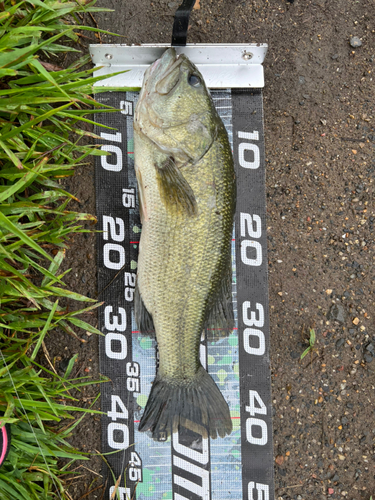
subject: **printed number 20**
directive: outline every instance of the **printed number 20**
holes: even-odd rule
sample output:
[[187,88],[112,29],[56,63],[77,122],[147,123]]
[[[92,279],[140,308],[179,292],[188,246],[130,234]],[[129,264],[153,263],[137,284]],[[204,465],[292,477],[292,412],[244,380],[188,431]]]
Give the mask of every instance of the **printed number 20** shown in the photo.
[[[243,239],[241,242],[241,259],[244,264],[251,266],[261,266],[263,259],[263,255],[261,243],[252,239]],[[241,238],[249,237],[257,239],[261,237],[262,233],[262,222],[260,216],[255,214],[251,215],[246,213],[240,213],[240,226]],[[248,256],[250,253],[254,253],[253,257]]]

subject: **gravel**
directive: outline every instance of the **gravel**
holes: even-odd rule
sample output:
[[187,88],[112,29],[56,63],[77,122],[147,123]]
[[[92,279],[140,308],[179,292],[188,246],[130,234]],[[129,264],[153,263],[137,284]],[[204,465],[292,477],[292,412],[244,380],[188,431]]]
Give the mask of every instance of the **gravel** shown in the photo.
[[350,38],[350,43],[351,47],[356,48],[362,46],[362,42],[360,38],[356,36]]

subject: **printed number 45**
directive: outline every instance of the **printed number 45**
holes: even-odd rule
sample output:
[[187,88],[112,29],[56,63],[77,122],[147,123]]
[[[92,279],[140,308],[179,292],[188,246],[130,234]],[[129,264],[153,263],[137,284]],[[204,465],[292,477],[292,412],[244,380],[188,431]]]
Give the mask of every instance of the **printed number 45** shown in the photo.
[[142,482],[142,463],[141,459],[137,453],[135,452],[131,452],[129,466],[129,478],[131,481]]

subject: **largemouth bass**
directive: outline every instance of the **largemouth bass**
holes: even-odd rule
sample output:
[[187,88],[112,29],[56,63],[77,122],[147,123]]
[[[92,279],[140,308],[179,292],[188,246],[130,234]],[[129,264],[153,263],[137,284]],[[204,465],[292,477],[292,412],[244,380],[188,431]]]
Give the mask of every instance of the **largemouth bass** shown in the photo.
[[228,404],[213,380],[199,361],[199,347],[203,329],[210,340],[230,333],[233,328],[231,242],[236,195],[235,176],[231,150],[226,131],[200,73],[185,55],[178,56],[172,47],[147,70],[135,112],[134,131],[135,168],[138,182],[142,231],[140,241],[135,300],[135,315],[139,330],[143,333],[155,332],[159,355],[159,367],[139,427],[139,431],[151,431],[153,438],[157,440],[177,430],[180,423],[200,434],[214,438],[232,433],[232,425]]

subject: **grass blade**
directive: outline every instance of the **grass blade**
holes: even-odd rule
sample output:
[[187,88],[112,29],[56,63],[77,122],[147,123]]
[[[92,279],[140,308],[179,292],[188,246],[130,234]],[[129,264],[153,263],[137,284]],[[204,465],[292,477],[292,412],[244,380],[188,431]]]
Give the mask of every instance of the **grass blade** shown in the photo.
[[50,256],[37,244],[26,234],[14,224],[6,217],[0,211],[0,228],[2,227],[11,232],[15,236],[16,236],[25,244],[29,246],[35,250],[43,256],[49,260],[53,260],[51,256]]
[[44,326],[42,331],[39,336],[37,343],[31,356],[30,357],[30,361],[34,361],[37,354],[43,341],[45,336],[49,329],[53,318],[55,313],[58,306],[58,302],[57,300],[54,304],[52,309]]

